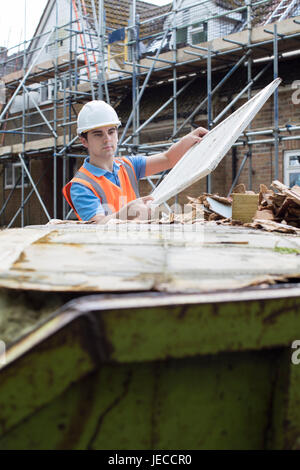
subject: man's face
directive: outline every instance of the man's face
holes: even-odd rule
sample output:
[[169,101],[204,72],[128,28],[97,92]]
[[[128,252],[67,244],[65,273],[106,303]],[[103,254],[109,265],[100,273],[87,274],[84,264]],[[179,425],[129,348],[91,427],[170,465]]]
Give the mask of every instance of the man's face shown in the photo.
[[85,147],[89,150],[90,155],[94,157],[98,157],[102,159],[109,159],[115,155],[117,149],[118,139],[118,132],[116,126],[107,126],[96,129],[87,132],[87,139],[81,137],[81,141]]

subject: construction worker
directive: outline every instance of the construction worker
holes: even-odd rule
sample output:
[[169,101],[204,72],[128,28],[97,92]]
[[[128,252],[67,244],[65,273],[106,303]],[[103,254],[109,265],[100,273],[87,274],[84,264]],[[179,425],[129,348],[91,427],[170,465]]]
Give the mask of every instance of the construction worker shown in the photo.
[[87,148],[89,155],[73,178],[63,189],[63,193],[67,201],[74,211],[79,220],[103,224],[113,218],[127,220],[146,220],[150,213],[149,202],[154,199],[150,196],[139,198],[138,180],[146,176],[150,176],[172,168],[191,146],[201,141],[203,136],[208,132],[205,128],[199,127],[182,138],[165,152],[147,157],[143,156],[133,156],[114,158],[117,149],[118,139],[118,128],[121,124],[116,112],[110,105],[98,99],[85,104],[78,115],[77,131],[83,146]]

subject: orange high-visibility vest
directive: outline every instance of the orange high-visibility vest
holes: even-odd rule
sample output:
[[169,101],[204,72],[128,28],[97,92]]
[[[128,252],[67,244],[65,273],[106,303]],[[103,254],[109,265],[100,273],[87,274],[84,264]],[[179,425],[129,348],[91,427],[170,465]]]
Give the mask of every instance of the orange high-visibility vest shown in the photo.
[[82,220],[76,211],[71,198],[71,187],[74,182],[79,183],[89,188],[100,200],[106,215],[119,211],[122,207],[131,201],[140,197],[139,192],[138,183],[133,165],[125,156],[114,160],[120,165],[120,169],[118,175],[120,182],[120,187],[115,184],[102,175],[103,176],[98,177],[94,175],[83,166],[79,169],[73,178],[63,189],[63,194],[69,204],[75,213],[78,219]]

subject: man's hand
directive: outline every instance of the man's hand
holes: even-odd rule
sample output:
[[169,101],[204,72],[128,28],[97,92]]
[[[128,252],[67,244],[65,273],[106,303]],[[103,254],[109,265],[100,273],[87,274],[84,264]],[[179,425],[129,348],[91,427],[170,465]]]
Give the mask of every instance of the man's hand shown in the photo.
[[199,127],[188,134],[183,137],[176,143],[171,146],[166,152],[154,155],[147,157],[146,165],[145,176],[150,176],[169,169],[174,167],[175,165],[190,148],[194,145],[200,142],[203,138],[209,131],[203,127]]
[[153,200],[153,196],[146,196],[141,198],[134,200],[129,203],[117,212],[114,213],[107,216],[101,215],[97,215],[92,218],[88,221],[91,223],[102,224],[106,224],[109,220],[113,219],[130,220],[148,220],[151,216],[151,210],[149,202]]
[[200,142],[203,138],[209,131],[206,129],[202,127],[198,127],[182,138],[178,143],[178,144],[182,144],[187,148],[184,153],[192,146]]
[[150,207],[149,202],[153,200],[153,196],[146,196],[141,198],[134,200],[129,203],[116,213],[116,218],[124,220],[147,220],[151,215],[151,211]]
[[202,127],[199,127],[194,130],[180,139],[176,144],[172,145],[166,153],[169,159],[176,162],[194,145],[200,143],[205,135],[210,131]]

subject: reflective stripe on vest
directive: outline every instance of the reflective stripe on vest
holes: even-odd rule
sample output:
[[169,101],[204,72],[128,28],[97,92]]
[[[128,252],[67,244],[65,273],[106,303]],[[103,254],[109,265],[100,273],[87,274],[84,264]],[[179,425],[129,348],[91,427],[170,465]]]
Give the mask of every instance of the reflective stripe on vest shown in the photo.
[[93,188],[94,190],[93,192],[98,196],[101,201],[102,204],[108,206],[108,202],[106,196],[106,195],[100,184],[98,183],[88,175],[80,169],[75,175],[72,181],[75,182],[74,180],[75,179],[77,180],[76,182],[81,182],[79,180],[88,182]]
[[74,206],[72,202],[72,200],[70,194],[70,189],[72,184],[70,181],[63,189],[62,191],[64,196],[68,203],[70,205],[77,217],[80,221],[82,220],[79,215],[76,211]]
[[137,198],[139,198],[140,197],[138,183],[135,172],[133,166],[129,160],[125,157],[124,156],[122,160],[116,159],[117,162],[121,164],[125,167],[131,183],[131,185],[135,193]]
[[121,165],[118,174],[120,181],[120,187],[113,183],[104,176],[97,177],[95,176],[82,166],[77,172],[73,178],[63,189],[63,193],[70,206],[71,206],[79,220],[82,220],[77,213],[71,199],[70,189],[73,183],[79,183],[89,188],[100,200],[107,215],[117,211],[124,205],[136,198],[140,197],[139,194],[138,183],[132,163],[125,157],[115,160]]

